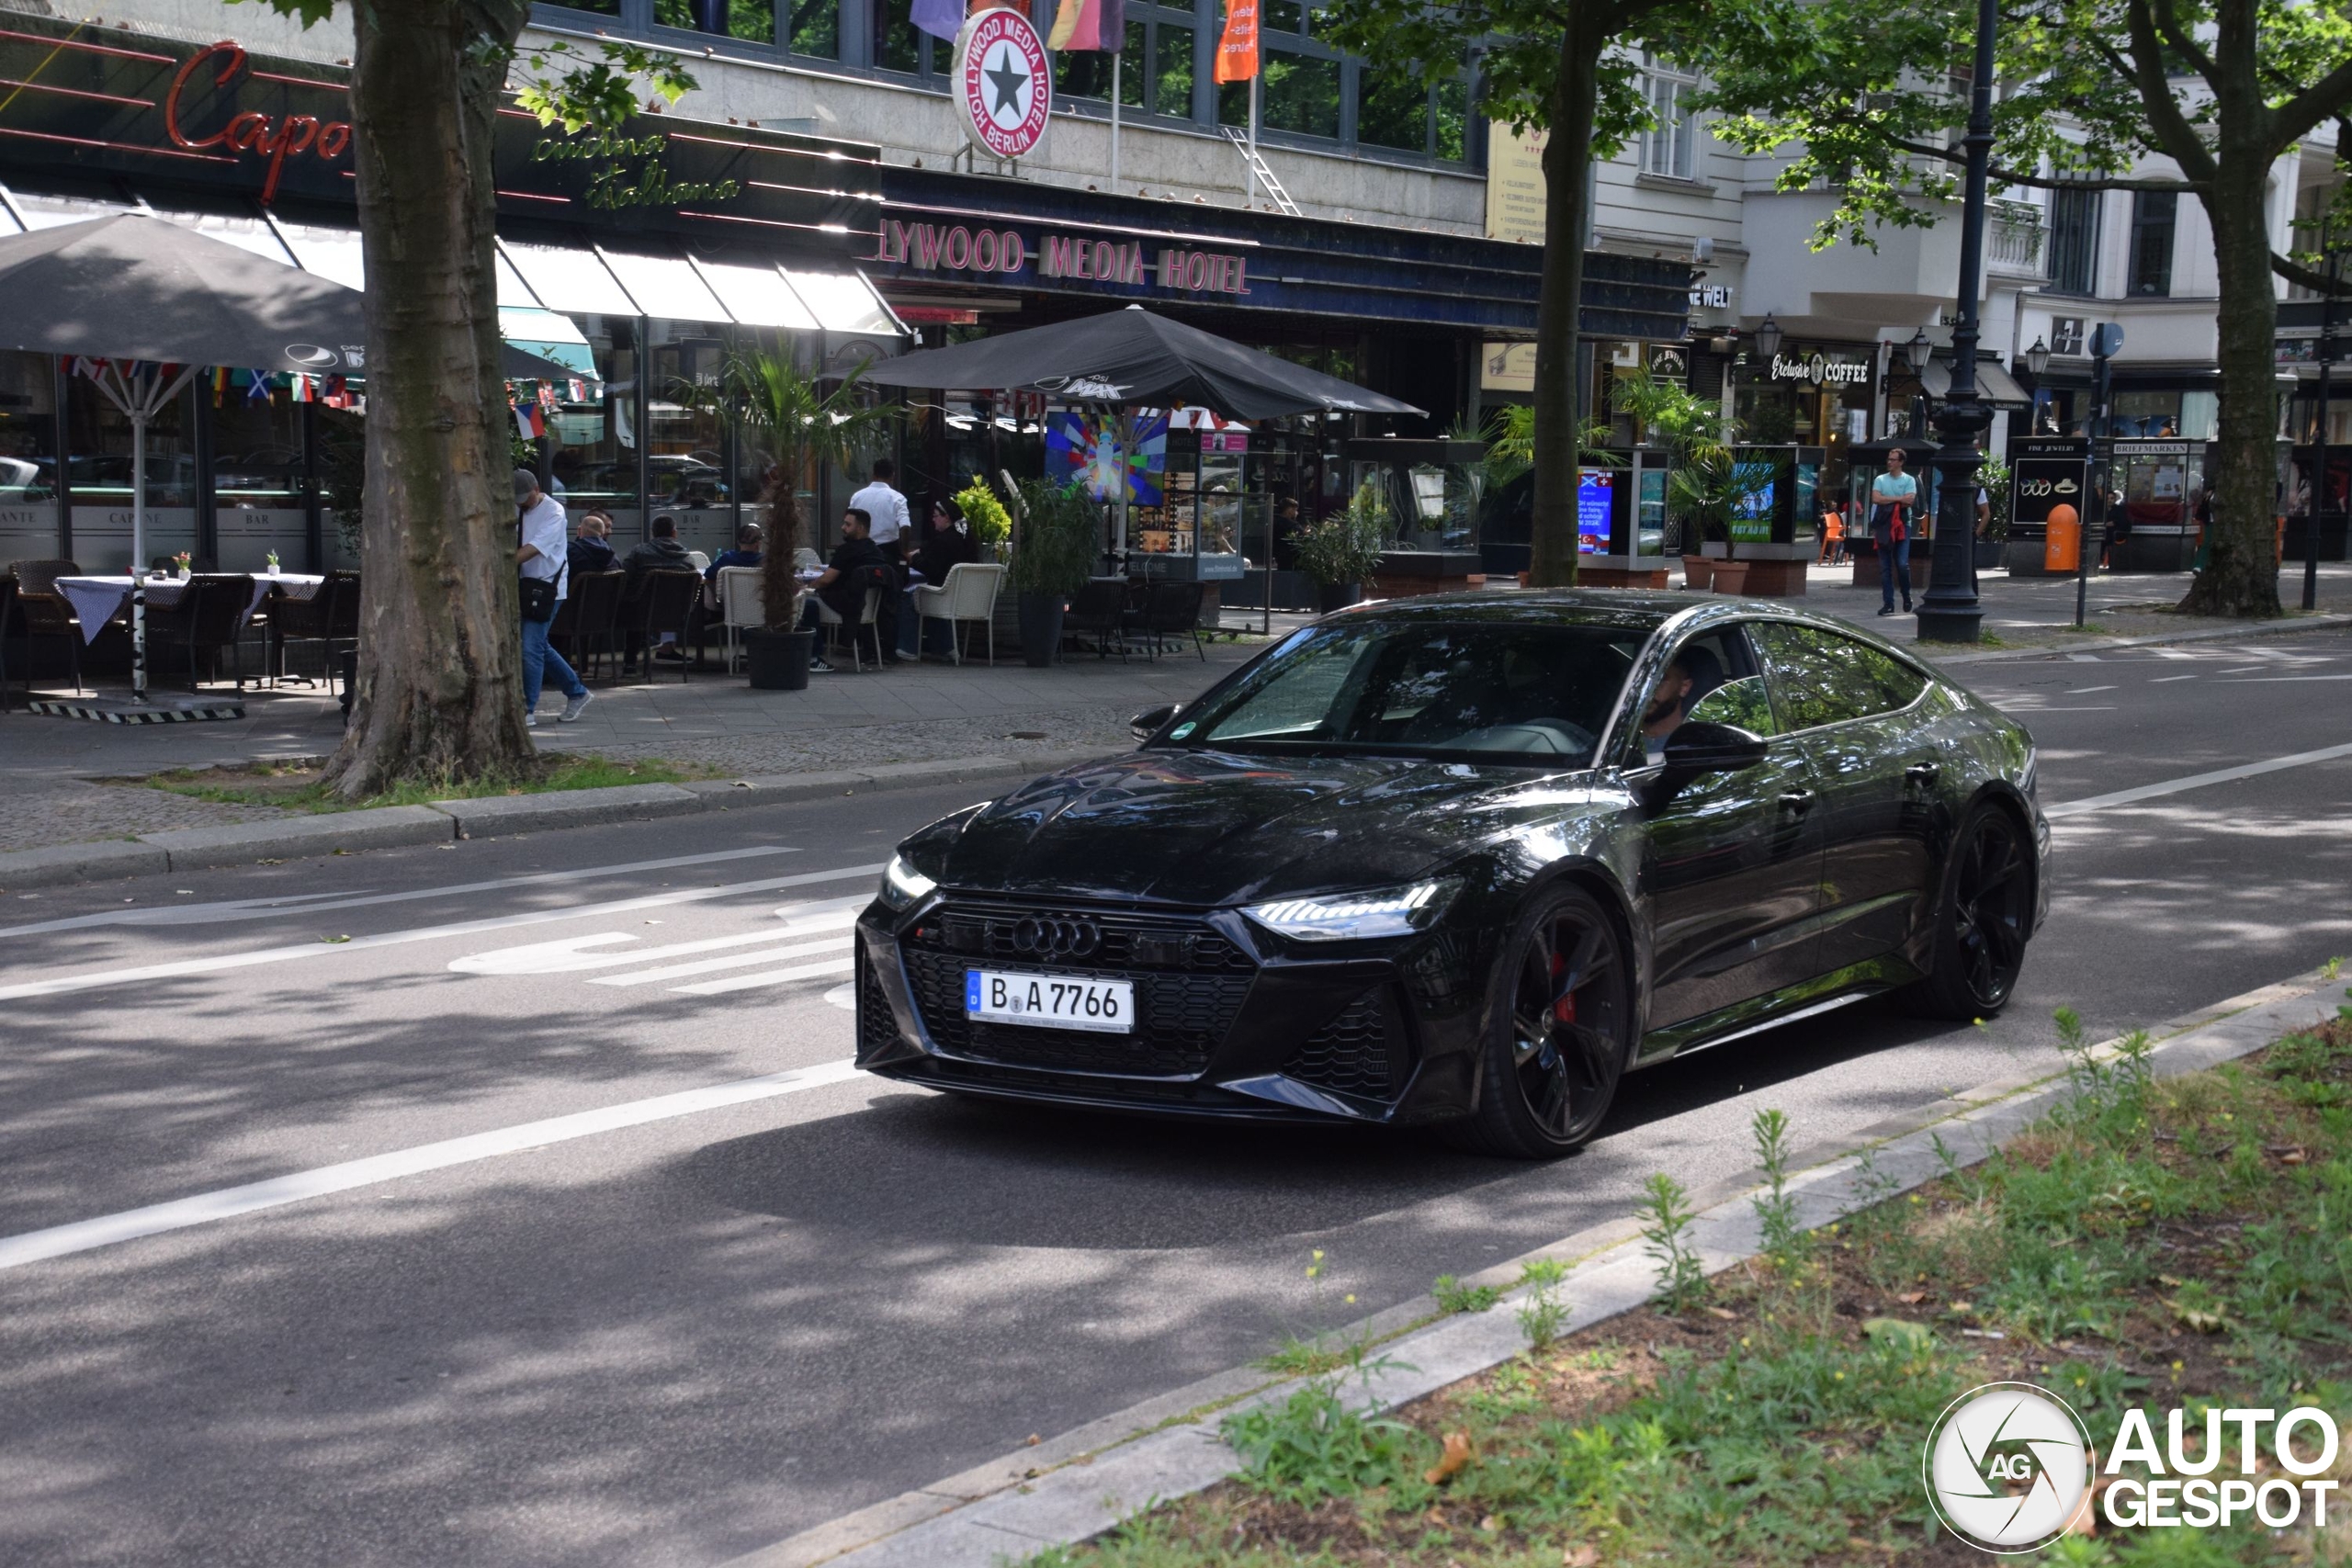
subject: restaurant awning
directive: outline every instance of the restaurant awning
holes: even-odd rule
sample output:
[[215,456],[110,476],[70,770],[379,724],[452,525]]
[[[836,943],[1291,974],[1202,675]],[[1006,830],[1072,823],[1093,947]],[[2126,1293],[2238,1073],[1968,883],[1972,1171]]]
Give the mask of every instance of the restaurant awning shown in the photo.
[[[1996,409],[2022,410],[2031,407],[2032,399],[1996,360],[1979,357],[1976,366],[1977,392],[1980,402]],[[1919,374],[1920,384],[1928,397],[1940,400],[1946,397],[1950,389],[1952,367],[1948,357],[1931,360]]]

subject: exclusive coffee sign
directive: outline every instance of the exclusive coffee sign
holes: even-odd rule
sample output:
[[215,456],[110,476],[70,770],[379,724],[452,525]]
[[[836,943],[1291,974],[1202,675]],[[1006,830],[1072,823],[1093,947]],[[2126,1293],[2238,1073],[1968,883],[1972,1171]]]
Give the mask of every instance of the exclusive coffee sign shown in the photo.
[[993,158],[1012,160],[1030,154],[1043,140],[1052,107],[1052,71],[1045,43],[1024,14],[1009,8],[996,7],[979,12],[967,20],[956,44],[950,78],[961,125],[975,146]]
[[[280,210],[327,208],[329,222],[347,223],[354,202],[354,132],[345,73],[329,67],[251,53],[233,39],[192,45],[141,33],[0,12],[0,143],[12,164],[38,162],[115,181],[167,206],[172,186],[227,190]],[[642,114],[611,130],[567,133],[509,103],[499,112],[492,147],[502,211],[613,230],[662,231],[836,254],[873,247],[879,197],[869,173],[880,161],[830,141]]]

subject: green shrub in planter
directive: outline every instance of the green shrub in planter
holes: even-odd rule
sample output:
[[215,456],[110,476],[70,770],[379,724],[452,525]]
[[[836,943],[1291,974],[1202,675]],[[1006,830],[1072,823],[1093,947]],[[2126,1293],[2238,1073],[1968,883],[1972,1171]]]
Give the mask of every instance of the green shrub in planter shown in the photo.
[[1012,530],[1011,515],[984,480],[976,475],[969,485],[952,498],[975,541],[983,546],[991,547],[1002,545],[1010,536]]
[[1100,552],[1101,510],[1076,483],[1064,489],[1032,479],[1020,481],[1022,517],[1014,537],[1008,576],[1015,593],[1063,596],[1076,592],[1088,580]]
[[1369,480],[1359,488],[1347,508],[1303,527],[1294,536],[1296,568],[1317,583],[1329,587],[1354,587],[1372,578],[1391,538],[1392,515],[1385,499]]

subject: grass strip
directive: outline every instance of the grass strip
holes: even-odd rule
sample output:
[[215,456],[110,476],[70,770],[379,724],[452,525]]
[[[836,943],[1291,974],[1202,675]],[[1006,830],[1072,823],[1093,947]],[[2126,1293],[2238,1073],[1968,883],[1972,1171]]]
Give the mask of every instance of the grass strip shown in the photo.
[[[1650,1306],[1549,1343],[1529,1352],[1382,1417],[1360,1414],[1344,1398],[1350,1380],[1380,1366],[1362,1355],[1310,1381],[1284,1404],[1237,1412],[1222,1427],[1246,1469],[1205,1494],[1150,1512],[1092,1543],[1043,1553],[1035,1568],[1598,1568],[1603,1564],[1953,1564],[1987,1562],[1937,1524],[1921,1488],[1921,1446],[1939,1412],[1968,1388],[2010,1379],[2051,1388],[2105,1432],[2125,1407],[2184,1407],[2195,1431],[2208,1408],[2315,1406],[2352,1419],[2352,1006],[2327,1026],[2209,1071],[2157,1079],[2143,1036],[2104,1059],[2062,1010],[2071,1082],[2053,1111],[1988,1158],[1810,1233],[1797,1227],[1783,1183],[1789,1124],[1767,1111],[1755,1129],[1769,1184],[1757,1201],[1765,1250],[1741,1266],[1696,1282],[1673,1264],[1688,1242],[1675,1194],[1653,1187],[1645,1213],[1662,1293]],[[2099,1518],[2038,1556],[2068,1568],[2225,1568],[2225,1564],[2352,1564],[2352,1502],[2331,1509],[2328,1527],[2118,1529]],[[1445,1295],[1466,1311],[1495,1304],[1456,1291]],[[2333,1472],[2352,1483],[2352,1452]]]

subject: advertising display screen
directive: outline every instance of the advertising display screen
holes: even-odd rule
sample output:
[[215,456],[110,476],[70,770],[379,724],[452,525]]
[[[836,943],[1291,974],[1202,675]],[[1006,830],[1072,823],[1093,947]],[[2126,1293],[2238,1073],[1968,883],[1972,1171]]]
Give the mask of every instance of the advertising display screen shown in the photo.
[[1771,541],[1779,466],[1771,462],[1744,462],[1736,465],[1737,498],[1734,505],[1730,526],[1732,539],[1744,543],[1766,543]]
[[1578,549],[1580,554],[1605,554],[1609,549],[1615,498],[1616,472],[1608,468],[1586,468],[1580,469],[1577,501]]

